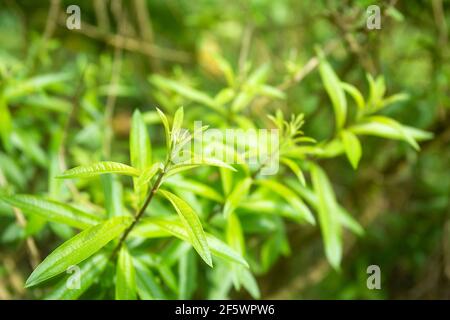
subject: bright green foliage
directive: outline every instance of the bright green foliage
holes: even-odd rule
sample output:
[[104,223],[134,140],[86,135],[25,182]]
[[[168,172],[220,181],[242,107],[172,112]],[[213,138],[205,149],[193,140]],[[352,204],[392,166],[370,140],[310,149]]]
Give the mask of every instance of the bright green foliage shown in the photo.
[[[447,212],[449,195],[448,158],[440,155],[448,144],[448,121],[449,55],[444,22],[431,21],[432,34],[439,34],[439,46],[414,28],[404,39],[394,26],[409,22],[401,11],[414,10],[383,3],[383,20],[392,19],[392,30],[382,29],[386,41],[375,43],[382,31],[368,32],[362,18],[365,4],[331,2],[275,1],[261,0],[241,6],[228,1],[197,4],[144,1],[122,1],[124,16],[133,17],[143,3],[151,14],[147,24],[145,14],[126,23],[125,43],[113,33],[121,28],[116,18],[102,21],[97,6],[111,1],[95,1],[95,8],[82,8],[96,24],[79,32],[62,30],[42,36],[24,33],[24,21],[34,29],[38,19],[31,13],[17,14],[17,8],[25,5],[0,4],[0,193],[0,256],[10,262],[13,251],[30,258],[17,267],[20,273],[29,272],[24,298],[69,299],[117,299],[272,298],[272,286],[289,282],[290,295],[303,297],[304,282],[325,280],[327,287],[318,287],[317,292],[332,292],[339,282],[342,286],[339,297],[377,297],[355,283],[365,271],[359,270],[374,259],[370,252],[349,258],[343,246],[367,239],[375,247],[382,246],[391,231],[405,247],[416,247],[429,230],[417,228],[412,213],[425,212],[430,225],[447,225],[448,219],[433,213]],[[224,134],[229,130],[272,130],[277,133],[278,144],[269,149],[238,136],[232,147],[207,135],[212,130]],[[380,223],[387,229],[371,233],[367,225],[385,210],[390,216]],[[411,268],[427,259],[419,252],[406,262],[399,258],[401,268]],[[416,10],[439,16],[438,0],[433,5],[411,4]],[[0,264],[0,287],[11,271]],[[279,170],[268,176],[264,172],[275,160]],[[346,275],[341,265],[351,258],[354,263]],[[75,290],[67,285],[77,279],[73,270],[79,271],[80,280]],[[213,153],[200,154],[196,146],[215,148]],[[262,152],[265,160],[255,164],[248,161]],[[432,240],[449,233],[433,228]],[[318,271],[307,268],[312,258],[318,260]],[[405,239],[405,234],[419,229],[421,236]],[[369,208],[374,193],[379,201]],[[92,43],[82,39],[98,34]],[[409,228],[403,228],[403,219],[409,220]],[[300,275],[300,281],[285,281]],[[384,183],[395,172],[395,180]],[[260,285],[272,276],[276,280]],[[105,10],[107,19],[113,10]]]

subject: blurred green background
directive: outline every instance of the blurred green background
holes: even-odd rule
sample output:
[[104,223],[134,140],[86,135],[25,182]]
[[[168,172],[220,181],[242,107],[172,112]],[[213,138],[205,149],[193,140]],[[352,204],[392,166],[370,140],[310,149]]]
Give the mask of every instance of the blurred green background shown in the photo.
[[[263,298],[364,299],[450,299],[450,50],[449,46],[450,0],[389,1],[309,1],[291,0],[211,1],[207,0],[187,1],[168,0],[124,1],[122,10],[115,10],[112,1],[27,1],[1,0],[0,5],[0,58],[2,65],[11,64],[17,77],[69,70],[82,70],[86,60],[96,65],[87,71],[88,87],[104,104],[108,104],[108,88],[117,55],[121,55],[119,91],[114,118],[114,156],[126,151],[130,117],[134,107],[149,110],[163,99],[147,81],[149,75],[160,74],[212,93],[223,87],[225,81],[213,55],[220,54],[237,70],[245,70],[248,60],[254,67],[270,61],[272,69],[269,83],[276,85],[288,81],[286,89],[287,99],[270,101],[262,107],[254,106],[250,112],[255,118],[278,109],[306,113],[305,133],[318,139],[327,138],[331,132],[330,119],[333,115],[317,71],[313,69],[297,82],[289,83],[290,79],[315,56],[315,45],[328,51],[328,59],[341,79],[353,84],[367,93],[366,73],[385,76],[388,93],[406,92],[411,98],[387,109],[386,114],[402,122],[434,133],[435,138],[422,144],[419,154],[403,143],[367,137],[363,141],[364,154],[358,171],[354,172],[343,157],[323,162],[340,201],[367,230],[363,238],[345,234],[345,251],[341,272],[332,271],[323,254],[319,229],[300,232],[296,226],[286,225],[292,255],[279,259],[269,271],[257,277]],[[11,113],[18,129],[26,132],[24,143],[32,146],[16,153],[15,164],[6,155],[9,151],[0,148],[0,165],[15,189],[28,194],[48,189],[46,155],[52,152],[51,131],[66,119],[57,113],[39,112],[39,101],[21,103],[12,106]],[[21,285],[31,270],[26,247],[27,232],[5,215],[0,215],[0,299],[31,297]],[[84,133],[76,136],[80,145],[92,146],[99,129],[81,115],[78,121]],[[67,30],[65,8],[75,2],[81,7],[81,30]],[[382,290],[367,290],[367,265],[381,266]],[[367,7],[373,3],[381,7],[381,30],[366,29]],[[54,88],[61,96],[77,97],[79,79],[73,77],[70,83]],[[37,234],[36,240],[41,251],[47,252],[48,235]],[[70,157],[86,157],[81,150],[73,148]],[[54,101],[53,109],[66,108],[66,101]],[[96,105],[89,106],[89,95],[85,102],[90,113],[96,114]],[[234,298],[248,298],[246,293],[235,293]],[[2,78],[0,89],[11,79]],[[33,159],[30,165],[25,158]]]

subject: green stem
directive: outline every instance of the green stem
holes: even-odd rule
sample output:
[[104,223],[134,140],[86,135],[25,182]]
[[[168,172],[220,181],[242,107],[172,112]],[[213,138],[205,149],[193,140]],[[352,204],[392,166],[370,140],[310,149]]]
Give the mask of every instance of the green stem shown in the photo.
[[130,233],[141,218],[145,212],[145,211],[149,205],[155,194],[158,190],[161,184],[163,178],[166,172],[166,165],[162,171],[161,171],[147,196],[146,200],[140,209],[135,216],[133,221],[129,227],[125,230],[120,239],[117,245],[111,254],[110,259],[112,259],[117,253],[120,248],[127,238]]

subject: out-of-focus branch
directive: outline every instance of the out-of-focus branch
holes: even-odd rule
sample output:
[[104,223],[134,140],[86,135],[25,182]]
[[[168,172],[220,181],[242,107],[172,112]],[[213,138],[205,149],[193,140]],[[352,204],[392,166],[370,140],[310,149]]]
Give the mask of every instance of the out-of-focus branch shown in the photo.
[[[137,52],[148,56],[163,60],[179,62],[180,63],[186,63],[191,61],[191,56],[186,52],[173,49],[164,48],[154,44],[150,44],[135,38],[104,32],[97,27],[83,21],[81,25],[81,29],[77,29],[71,30],[100,41],[103,41],[109,45],[133,52]],[[60,24],[65,25],[65,15],[60,16]]]
[[[122,65],[122,49],[120,45],[115,48],[111,71],[111,78],[110,82],[111,92],[109,92],[106,103],[105,112],[105,128],[103,148],[103,154],[105,158],[109,158],[111,154],[111,144],[113,136],[112,121],[117,97],[116,88],[119,82]],[[127,26],[126,17],[124,9],[121,0],[115,0],[112,4],[112,8],[115,16],[118,29],[120,35],[125,35]]]
[[447,24],[445,18],[443,2],[442,0],[433,0],[432,3],[433,13],[438,31],[439,35],[439,43],[441,47],[445,47],[447,45],[448,37],[448,31]]
[[96,17],[97,22],[100,29],[106,32],[108,32],[110,27],[110,23],[108,13],[107,7],[106,0],[94,0],[94,3],[93,1]]
[[[293,86],[299,83],[308,75],[317,68],[319,64],[319,60],[317,56],[312,56],[302,68],[291,77],[285,80],[276,87],[284,92]],[[253,111],[259,114],[263,111],[264,107],[269,103],[270,103],[271,99],[267,97],[258,97],[251,106]],[[332,40],[326,44],[323,50],[325,55],[331,53],[337,46],[339,42],[338,40]],[[266,119],[263,116],[262,119]]]
[[[41,262],[39,251],[35,242],[33,238],[31,236],[26,238],[26,243],[27,249],[29,253],[29,258],[31,266],[34,268]],[[26,218],[20,210],[16,208],[12,208],[15,215],[17,223],[23,228],[25,228],[27,224]],[[3,173],[1,169],[0,170],[0,186],[6,186],[7,184],[6,178]]]
[[50,8],[49,9],[44,32],[43,36],[44,40],[44,43],[49,39],[51,38],[55,30],[57,23],[59,11],[60,10],[61,0],[52,0],[50,4]]
[[[134,0],[133,2],[138,25],[141,38],[148,44],[153,45],[154,43],[154,34],[150,16],[145,0]],[[149,63],[151,67],[155,68],[159,68],[159,64],[157,60],[152,59],[152,57],[149,57]]]

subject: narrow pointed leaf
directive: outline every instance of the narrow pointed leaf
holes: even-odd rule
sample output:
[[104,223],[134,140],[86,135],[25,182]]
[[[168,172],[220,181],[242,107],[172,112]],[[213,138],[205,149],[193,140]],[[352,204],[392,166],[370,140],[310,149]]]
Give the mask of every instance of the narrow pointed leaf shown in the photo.
[[170,192],[166,191],[160,189],[158,192],[166,198],[173,205],[189,235],[192,244],[195,249],[206,263],[210,266],[212,266],[212,262],[211,255],[203,228],[201,224],[200,220],[198,216],[190,206],[183,200]]
[[292,160],[288,158],[282,157],[280,161],[288,167],[289,167],[291,171],[295,174],[302,185],[306,185],[306,181],[303,173],[300,167]]
[[306,221],[312,224],[315,224],[315,220],[310,210],[300,198],[291,190],[285,186],[278,182],[271,180],[260,180],[256,182],[262,186],[267,188],[274,192],[284,199],[295,209],[301,214]]
[[202,183],[195,180],[182,178],[175,178],[165,180],[165,184],[170,186],[174,188],[186,190],[190,191],[202,197],[207,198],[213,200],[217,202],[223,202],[223,197],[215,190],[207,185]]
[[132,259],[125,245],[123,245],[119,251],[118,260],[116,271],[116,283],[115,296],[116,300],[136,300],[137,297],[136,280],[135,270]]
[[239,182],[227,198],[223,210],[225,217],[227,217],[238,207],[242,200],[246,198],[250,189],[251,185],[253,181],[252,178],[248,177]]
[[14,207],[19,208],[27,214],[37,215],[44,218],[49,221],[61,223],[77,228],[84,229],[95,225],[101,222],[102,218],[82,211],[78,209],[65,204],[31,195],[20,195],[4,196],[0,195],[0,199]]
[[[170,235],[172,235],[184,241],[192,243],[186,230],[179,219],[157,218],[146,218],[139,224],[133,232],[132,235],[146,238],[163,237]],[[212,254],[227,261],[240,264],[248,268],[248,264],[242,256],[224,242],[211,234],[205,233],[208,244]]]
[[121,163],[107,161],[103,161],[90,165],[80,166],[67,170],[56,178],[70,179],[68,178],[88,178],[108,173],[114,173],[124,175],[133,176],[137,177],[141,172],[135,168],[129,166]]
[[344,131],[341,131],[341,135],[345,151],[348,158],[353,168],[356,169],[360,160],[362,153],[362,149],[361,144],[359,140],[356,135],[349,131],[345,130],[342,130]]
[[[141,172],[146,168],[150,167],[152,154],[150,141],[145,123],[139,110],[135,110],[133,114],[130,135],[130,139],[129,143],[130,147],[130,154],[131,166],[137,169]],[[148,186],[145,184],[140,185],[138,178],[133,178],[134,190],[138,195],[141,202],[143,201],[145,197],[147,192]]]
[[61,273],[67,270],[68,267],[75,265],[83,261],[99,250],[112,240],[119,236],[132,222],[132,218],[124,217],[115,217],[83,231],[61,245],[45,258],[43,262],[35,269],[26,282],[26,287],[30,287],[36,285]]
[[166,142],[167,152],[170,152],[171,147],[170,128],[168,120],[166,116],[160,109],[156,108],[159,116],[160,116],[162,122],[164,127],[165,133]]
[[106,174],[101,177],[105,201],[105,207],[108,217],[111,217],[124,215],[123,198],[123,189],[121,184],[117,176],[112,174]]
[[346,119],[347,111],[347,103],[345,94],[341,85],[341,82],[329,63],[322,57],[319,66],[319,70],[322,81],[329,96],[332,103],[336,119],[336,127],[339,129],[343,127],[345,123]]
[[[69,268],[68,272],[69,274],[60,281],[56,286],[45,298],[47,300],[76,300],[97,280],[98,280],[101,274],[107,265],[108,259],[107,255],[103,253],[100,253],[83,262],[80,268],[80,273],[77,275],[73,274]],[[68,287],[68,282],[71,277],[75,281],[79,281],[79,288],[77,283],[73,283]]]
[[339,269],[340,263],[342,256],[342,249],[341,228],[338,217],[336,200],[330,183],[327,177],[321,168],[315,165],[313,165],[311,169],[311,173],[314,190],[318,198],[318,210],[319,222],[323,236],[326,256],[333,268]]

